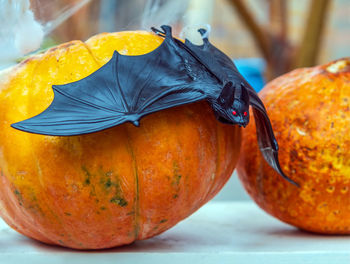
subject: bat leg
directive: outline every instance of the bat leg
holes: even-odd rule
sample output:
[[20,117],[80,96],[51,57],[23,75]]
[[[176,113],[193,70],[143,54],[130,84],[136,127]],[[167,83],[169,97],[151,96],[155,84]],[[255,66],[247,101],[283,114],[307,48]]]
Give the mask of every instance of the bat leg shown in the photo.
[[137,127],[139,127],[140,124],[138,120],[131,122]]

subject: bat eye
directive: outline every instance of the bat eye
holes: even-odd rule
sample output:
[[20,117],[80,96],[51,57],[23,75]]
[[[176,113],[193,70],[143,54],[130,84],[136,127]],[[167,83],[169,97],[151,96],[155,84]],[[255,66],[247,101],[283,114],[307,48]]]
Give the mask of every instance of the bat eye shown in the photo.
[[244,112],[243,115],[246,116],[247,116],[247,112]]
[[232,112],[233,115],[237,115],[237,112],[235,111]]

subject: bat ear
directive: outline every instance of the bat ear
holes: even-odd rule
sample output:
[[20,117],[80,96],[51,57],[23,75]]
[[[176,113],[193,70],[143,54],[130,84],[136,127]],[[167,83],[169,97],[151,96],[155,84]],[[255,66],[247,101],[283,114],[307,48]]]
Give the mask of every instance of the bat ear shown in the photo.
[[161,30],[162,28],[166,36],[171,36],[172,34],[172,28],[170,26],[166,25],[162,25],[161,28]]
[[160,30],[154,27],[151,27],[151,30],[158,35],[162,37],[172,37],[172,28],[170,26],[166,25],[162,25],[161,28],[163,31]]
[[233,103],[235,90],[234,92],[233,87],[233,83],[230,81],[226,83],[222,89],[222,90],[218,98],[218,102],[219,104],[224,106],[225,108],[230,107]]
[[201,28],[197,31],[201,34],[204,45],[205,44],[209,44],[208,36],[207,31],[206,29],[202,28]]
[[247,103],[248,106],[249,102],[249,94],[247,89],[244,83],[240,83],[242,84],[236,84],[235,89],[235,93],[234,98],[242,101]]

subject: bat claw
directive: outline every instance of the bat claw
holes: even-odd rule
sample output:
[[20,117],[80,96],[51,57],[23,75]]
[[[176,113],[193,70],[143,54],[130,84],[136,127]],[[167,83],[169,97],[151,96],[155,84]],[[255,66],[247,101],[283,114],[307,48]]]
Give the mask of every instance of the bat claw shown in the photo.
[[134,121],[133,120],[133,124],[137,127],[139,127],[140,124],[138,120]]

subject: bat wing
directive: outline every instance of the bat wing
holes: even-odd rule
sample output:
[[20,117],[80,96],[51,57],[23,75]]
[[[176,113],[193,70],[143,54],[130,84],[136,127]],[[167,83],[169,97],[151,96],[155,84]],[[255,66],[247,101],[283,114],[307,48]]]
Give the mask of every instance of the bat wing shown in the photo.
[[250,102],[250,104],[253,108],[254,120],[255,120],[257,135],[258,144],[261,152],[264,158],[270,166],[276,170],[281,176],[294,185],[299,186],[298,184],[285,175],[280,165],[278,157],[278,153],[279,147],[274,135],[270,120],[268,116],[265,108],[262,102],[258,96],[255,91],[248,90]]
[[154,112],[168,108],[207,99],[206,87],[211,87],[210,91],[220,90],[220,86],[215,78],[185,50],[180,48],[172,37],[170,27],[163,27],[166,37],[161,45],[153,51],[144,55],[136,56],[124,56],[115,51],[111,60],[99,69],[82,80],[64,85],[53,86],[54,94],[54,99],[50,106],[42,113],[29,119],[13,124],[14,128],[28,132],[49,135],[62,136],[79,135],[98,131],[129,121],[137,125],[141,117]]
[[23,131],[40,134],[48,135],[63,136],[83,134],[98,131],[126,121],[125,113],[125,107],[121,98],[115,95],[115,86],[113,72],[114,64],[117,58],[115,54],[110,61],[91,75],[79,81],[63,85],[53,85],[54,99],[50,106],[43,112],[38,115],[26,120],[12,124],[12,127]]

